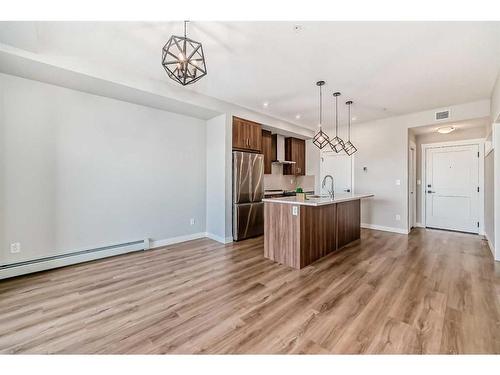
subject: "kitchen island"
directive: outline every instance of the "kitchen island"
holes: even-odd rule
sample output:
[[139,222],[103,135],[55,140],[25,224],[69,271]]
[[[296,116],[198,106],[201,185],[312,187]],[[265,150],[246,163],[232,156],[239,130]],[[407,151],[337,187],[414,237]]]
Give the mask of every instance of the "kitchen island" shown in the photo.
[[263,199],[264,205],[264,257],[297,269],[302,268],[338,249],[360,238],[360,199],[372,197],[374,194],[342,194],[333,198],[321,196],[311,196],[305,200],[301,200],[296,197],[273,198]]

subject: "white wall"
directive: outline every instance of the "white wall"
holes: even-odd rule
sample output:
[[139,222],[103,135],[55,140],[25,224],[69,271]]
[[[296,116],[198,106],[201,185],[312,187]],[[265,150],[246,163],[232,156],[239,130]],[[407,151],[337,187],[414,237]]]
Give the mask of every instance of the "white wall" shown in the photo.
[[494,239],[495,247],[494,256],[496,260],[500,261],[500,244],[498,240],[500,237],[500,198],[499,194],[500,184],[500,153],[498,147],[500,147],[500,123],[493,123],[493,139],[494,151],[492,152],[493,156],[493,185],[494,195],[493,199],[494,207],[493,206],[494,214],[494,219],[492,224],[494,227]]
[[494,86],[491,97],[491,116],[490,116],[493,122],[500,122],[500,73],[497,78],[497,80]]
[[[408,163],[408,129],[414,127],[428,125],[435,123],[434,117],[436,109],[388,118],[354,125],[352,129],[352,141],[359,150],[354,156],[354,170],[355,192],[363,192],[374,193],[376,197],[362,201],[362,223],[386,228],[404,232],[408,230],[407,220],[408,204],[407,179]],[[447,107],[451,110],[450,122],[486,117],[490,115],[490,100],[484,100]],[[400,180],[400,185],[396,185],[396,180]],[[396,220],[396,215],[400,215],[400,220]],[[363,167],[367,167],[367,172],[363,171]]]
[[206,221],[207,225],[206,230],[210,237],[221,242],[226,242],[226,237],[231,237],[231,233],[226,233],[226,189],[225,185],[226,177],[226,115],[224,114],[207,121],[206,152],[207,178],[206,200],[207,204]]
[[494,174],[494,159],[495,151],[491,151],[488,155],[485,156],[484,177],[485,181],[484,202],[484,218],[485,222],[484,229],[487,240],[490,242],[490,246],[494,249],[495,245],[494,208],[495,203]]
[[[2,210],[0,264],[9,263],[127,241],[149,238],[156,240],[205,232],[206,204],[206,142],[205,121],[154,109],[16,77],[0,74],[1,113],[0,134],[1,157],[0,172],[0,206]],[[23,250],[18,254],[9,254],[9,244],[13,242],[20,242]],[[190,218],[195,218],[195,225],[190,226]]]
[[314,176],[314,189],[316,194],[321,194],[320,181],[321,176],[320,175],[320,162],[321,164],[320,155],[320,150],[313,144],[312,139],[305,141],[306,147],[306,176]]
[[[485,217],[486,234],[494,247],[494,255],[495,259],[500,261],[500,245],[496,239],[500,238],[500,198],[497,193],[500,191],[500,153],[497,148],[500,144],[500,73],[492,91],[491,102],[491,119],[493,123],[491,128],[492,134],[492,139],[495,150],[491,152],[486,161],[488,165],[485,168],[485,179],[488,179],[488,185],[485,190],[491,190],[491,194],[485,191]],[[493,212],[486,213],[490,206],[491,203]],[[488,203],[488,208],[486,206]]]

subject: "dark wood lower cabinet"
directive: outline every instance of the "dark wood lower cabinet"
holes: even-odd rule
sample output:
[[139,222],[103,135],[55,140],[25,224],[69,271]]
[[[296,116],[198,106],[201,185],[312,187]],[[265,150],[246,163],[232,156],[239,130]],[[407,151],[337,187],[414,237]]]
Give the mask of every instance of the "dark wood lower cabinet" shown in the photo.
[[[317,206],[300,205],[280,203],[265,202],[264,213],[264,256],[279,263],[298,269],[305,267],[310,264],[336,250],[360,238],[360,199],[349,201]],[[295,215],[293,211],[295,206],[297,211]]]

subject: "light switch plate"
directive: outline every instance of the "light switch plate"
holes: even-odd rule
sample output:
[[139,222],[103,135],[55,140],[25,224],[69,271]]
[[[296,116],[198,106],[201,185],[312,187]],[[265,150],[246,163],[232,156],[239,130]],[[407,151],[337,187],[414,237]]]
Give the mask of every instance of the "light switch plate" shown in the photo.
[[401,185],[401,182],[398,178],[396,181],[396,185],[398,186]]
[[15,242],[17,243],[11,243],[10,248],[10,253],[20,253],[21,249],[21,246],[19,242]]
[[298,214],[298,206],[292,206],[292,214],[293,216],[297,216]]

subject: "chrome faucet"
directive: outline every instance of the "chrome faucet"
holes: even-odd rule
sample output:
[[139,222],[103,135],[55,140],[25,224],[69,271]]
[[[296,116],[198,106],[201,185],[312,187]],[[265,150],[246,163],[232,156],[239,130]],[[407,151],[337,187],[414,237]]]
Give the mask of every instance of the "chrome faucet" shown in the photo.
[[331,199],[333,200],[334,198],[334,180],[332,176],[330,175],[326,175],[323,179],[322,184],[322,188],[325,188],[326,184],[326,181],[328,178],[331,179],[331,189],[327,189],[327,190],[329,194]]

